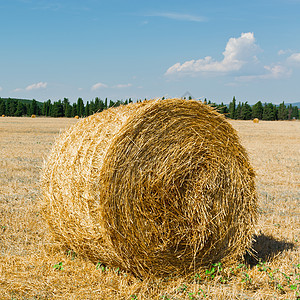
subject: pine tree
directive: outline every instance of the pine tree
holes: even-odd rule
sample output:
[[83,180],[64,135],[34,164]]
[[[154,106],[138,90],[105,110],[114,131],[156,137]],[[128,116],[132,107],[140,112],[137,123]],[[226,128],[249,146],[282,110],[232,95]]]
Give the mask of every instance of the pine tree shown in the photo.
[[71,116],[74,117],[77,115],[77,104],[75,103],[73,103],[71,112]]
[[6,101],[0,98],[0,115],[5,115],[6,113]]
[[235,115],[235,119],[241,119],[242,105],[240,101],[236,108]]
[[109,108],[112,107],[116,106],[115,105],[115,102],[111,100],[110,100],[109,104]]
[[277,115],[277,111],[276,106],[275,106],[271,103],[265,103],[264,107],[263,108],[263,115],[262,119],[265,120],[276,120]]
[[20,101],[18,101],[18,102],[15,113],[14,115],[19,117],[23,115],[24,113],[25,115],[25,105]]
[[[235,119],[236,115],[236,100],[234,96],[232,102],[230,102],[229,107],[229,118],[234,119]],[[206,102],[206,99],[205,100]]]
[[299,114],[299,110],[297,106],[293,106],[292,109],[292,119],[295,119],[293,118],[298,119],[299,119],[300,115]]
[[34,99],[33,99],[30,106],[30,114],[33,115],[37,115],[38,113],[37,114],[38,110],[37,105],[37,101]]
[[287,109],[287,116],[288,120],[291,120],[292,118],[292,113],[293,109],[292,108],[292,104],[290,104]]
[[79,117],[83,117],[84,115],[85,109],[84,105],[83,100],[82,98],[78,98],[77,103],[77,114]]
[[53,108],[51,116],[54,117],[63,117],[64,114],[63,109],[63,104],[62,104],[61,100],[56,101],[58,102],[54,102],[53,107]]
[[85,107],[85,116],[89,116],[90,114],[90,110],[89,112],[90,108],[90,104],[88,100],[87,103]]
[[252,119],[257,118],[261,120],[263,115],[263,106],[261,102],[262,101],[258,101],[257,103],[253,105],[252,110]]
[[11,98],[7,99],[9,100],[7,104],[8,104],[7,107],[7,111],[6,115],[10,116],[14,116],[17,108],[17,101],[13,99],[9,99]]
[[286,120],[287,118],[287,109],[284,103],[284,101],[279,105],[278,110],[278,120]]
[[251,106],[247,103],[247,101],[244,103],[242,103],[241,114],[241,119],[244,120],[250,120],[252,115],[252,110]]

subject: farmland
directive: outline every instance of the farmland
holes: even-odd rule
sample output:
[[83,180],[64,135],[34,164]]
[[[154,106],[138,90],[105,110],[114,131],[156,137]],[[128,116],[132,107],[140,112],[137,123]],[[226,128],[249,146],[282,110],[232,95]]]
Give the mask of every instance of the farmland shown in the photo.
[[208,270],[206,278],[166,280],[141,281],[119,270],[110,269],[100,264],[96,265],[63,248],[57,243],[52,242],[40,213],[40,174],[44,160],[48,155],[58,133],[78,121],[74,119],[60,118],[20,118],[9,117],[0,119],[0,299],[295,299],[300,293],[300,186],[300,121],[263,121],[255,124],[251,121],[229,121],[239,133],[241,141],[247,150],[257,176],[256,180],[259,199],[259,218],[253,247],[260,261],[247,257],[239,264],[223,270],[220,265]]

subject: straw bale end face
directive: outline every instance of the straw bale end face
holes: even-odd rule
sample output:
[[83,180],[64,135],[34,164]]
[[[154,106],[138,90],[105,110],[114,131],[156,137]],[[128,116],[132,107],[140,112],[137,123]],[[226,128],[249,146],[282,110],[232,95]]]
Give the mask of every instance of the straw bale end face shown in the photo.
[[95,261],[99,260],[112,266],[118,266],[139,276],[189,275],[200,270],[213,262],[227,263],[241,256],[250,245],[257,216],[257,203],[254,180],[254,173],[244,149],[239,142],[236,132],[226,120],[212,108],[194,100],[169,99],[127,105],[105,111],[80,121],[59,138],[44,168],[42,184],[42,190],[44,198],[44,215],[53,234],[76,252]]

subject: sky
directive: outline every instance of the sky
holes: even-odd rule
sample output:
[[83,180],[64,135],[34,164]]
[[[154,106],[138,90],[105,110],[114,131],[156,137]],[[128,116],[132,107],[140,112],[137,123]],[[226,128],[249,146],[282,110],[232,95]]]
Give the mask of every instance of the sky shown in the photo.
[[42,101],[68,98],[72,104],[80,97],[86,102],[98,97],[116,100],[168,97],[181,97],[187,93],[196,99],[206,98],[217,103],[229,103],[235,95],[237,100],[253,104],[259,101],[277,103],[283,102],[294,103],[300,101],[300,0],[212,0],[208,1],[194,0],[154,0],[150,1],[134,0],[112,0],[108,1],[96,0],[0,0],[0,98],[10,97]]

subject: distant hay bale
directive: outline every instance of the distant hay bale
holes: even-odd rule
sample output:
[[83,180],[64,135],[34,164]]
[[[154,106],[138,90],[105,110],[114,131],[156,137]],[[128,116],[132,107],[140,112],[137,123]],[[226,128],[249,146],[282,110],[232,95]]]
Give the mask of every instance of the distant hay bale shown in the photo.
[[78,119],[79,119],[79,116],[77,115],[73,118]]
[[244,148],[240,144],[236,132],[223,116],[210,107],[194,100],[169,99],[147,101],[109,109],[81,120],[59,137],[43,170],[42,180],[43,214],[54,237],[81,256],[129,271],[139,277],[194,274],[214,262],[229,263],[242,256],[251,244],[253,230],[257,216],[257,202],[253,171]]
[[254,118],[253,121],[253,123],[259,123],[259,119],[258,118]]
[[5,117],[4,113],[2,116],[3,117]]
[[31,118],[36,118],[36,116],[37,115],[33,114],[32,113]]

